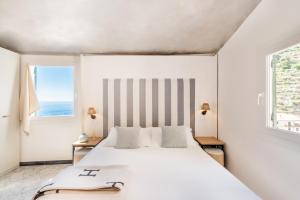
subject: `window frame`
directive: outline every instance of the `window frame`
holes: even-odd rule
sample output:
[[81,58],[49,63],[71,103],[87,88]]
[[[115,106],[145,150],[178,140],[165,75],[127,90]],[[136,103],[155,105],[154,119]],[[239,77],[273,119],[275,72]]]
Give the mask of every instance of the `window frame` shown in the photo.
[[266,63],[265,61],[266,71],[266,87],[267,97],[265,101],[266,103],[266,118],[265,116],[266,121],[265,126],[266,124],[266,128],[280,132],[280,133],[294,135],[300,136],[300,132],[297,132],[289,130],[279,128],[273,124],[274,122],[273,120],[272,122],[273,108],[273,79],[272,60],[272,56],[275,54],[280,52],[298,45],[300,45],[299,41],[298,43],[290,45],[286,47],[281,48],[281,49],[268,54],[266,57]]
[[31,117],[32,122],[33,121],[46,120],[56,120],[69,119],[73,119],[77,118],[78,114],[78,104],[77,89],[78,85],[77,80],[77,67],[71,64],[69,65],[64,64],[62,65],[54,64],[56,65],[33,64],[35,65],[30,65],[34,67],[40,66],[38,67],[51,67],[51,68],[55,67],[62,68],[66,68],[70,67],[73,68],[73,85],[74,83],[73,94],[74,110],[73,115],[68,115],[62,116],[64,115],[50,116],[38,116],[34,113]]

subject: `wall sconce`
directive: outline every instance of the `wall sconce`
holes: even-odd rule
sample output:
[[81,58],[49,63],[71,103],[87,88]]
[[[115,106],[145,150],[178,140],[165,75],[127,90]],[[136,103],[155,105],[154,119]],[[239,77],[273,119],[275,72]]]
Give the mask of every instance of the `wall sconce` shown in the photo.
[[90,115],[91,119],[96,119],[96,109],[93,107],[89,107],[88,110],[88,115]]
[[203,103],[201,107],[202,115],[206,115],[207,111],[211,110],[210,109],[210,107],[208,103]]

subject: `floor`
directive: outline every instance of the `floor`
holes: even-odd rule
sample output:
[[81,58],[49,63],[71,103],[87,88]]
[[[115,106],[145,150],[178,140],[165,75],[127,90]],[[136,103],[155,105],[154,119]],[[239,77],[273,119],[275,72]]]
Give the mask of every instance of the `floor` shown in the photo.
[[61,170],[70,165],[65,165],[49,165],[27,166],[23,166],[5,175],[0,177],[0,200],[31,200],[34,193],[38,190],[42,183],[46,181],[54,176]]

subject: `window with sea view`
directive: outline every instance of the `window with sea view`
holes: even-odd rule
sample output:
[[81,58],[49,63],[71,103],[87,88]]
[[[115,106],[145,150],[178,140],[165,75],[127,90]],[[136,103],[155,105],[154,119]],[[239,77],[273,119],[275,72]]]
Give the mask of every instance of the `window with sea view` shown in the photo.
[[35,113],[35,116],[47,117],[64,116],[74,116],[74,67],[70,66],[35,66],[33,69],[33,74],[36,91],[40,106],[39,111]]

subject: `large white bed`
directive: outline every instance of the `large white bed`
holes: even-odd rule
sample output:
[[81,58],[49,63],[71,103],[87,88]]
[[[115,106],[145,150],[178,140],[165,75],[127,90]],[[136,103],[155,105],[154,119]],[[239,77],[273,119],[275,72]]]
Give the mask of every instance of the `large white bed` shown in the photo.
[[224,168],[203,151],[200,146],[196,145],[189,146],[186,148],[171,148],[149,147],[144,147],[136,149],[118,149],[111,147],[104,147],[101,143],[89,153],[79,162],[77,166],[127,166],[129,174],[125,187],[119,192],[77,192],[73,191],[65,192],[60,192],[56,194],[50,194],[40,197],[39,200],[96,200],[116,199],[139,200],[197,200],[201,199],[206,200],[218,200],[222,199],[231,200],[258,200],[260,198]]

